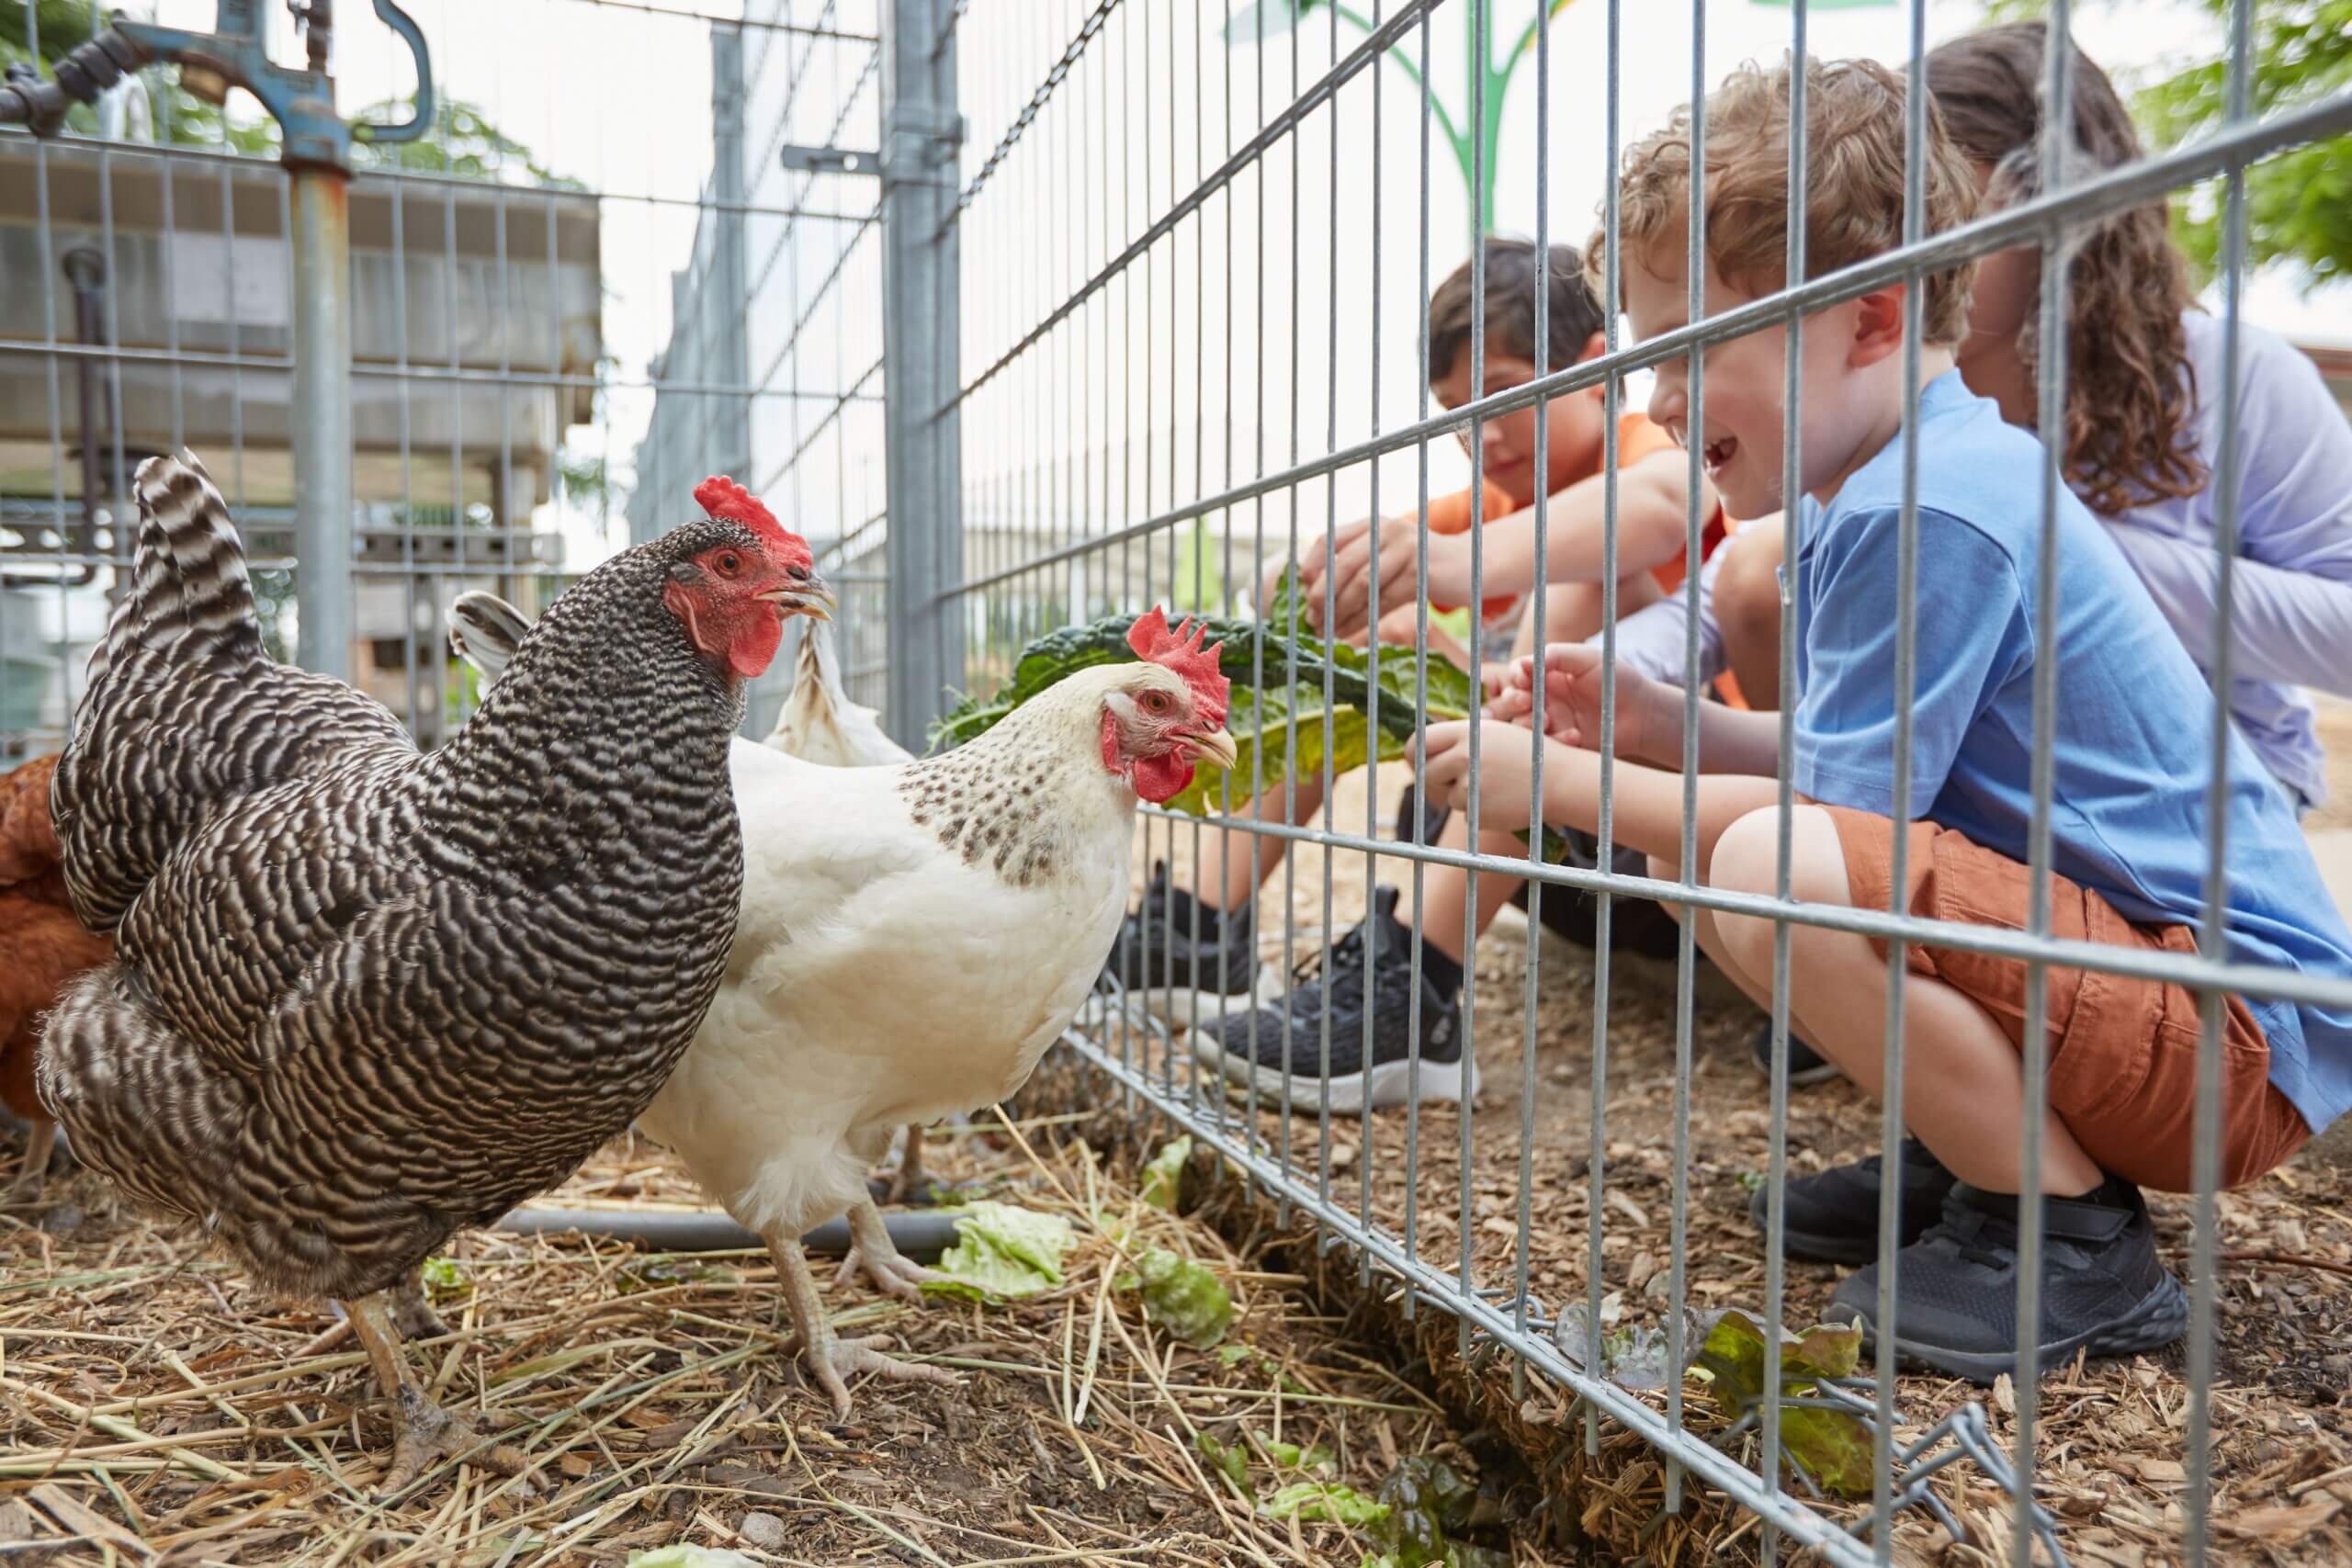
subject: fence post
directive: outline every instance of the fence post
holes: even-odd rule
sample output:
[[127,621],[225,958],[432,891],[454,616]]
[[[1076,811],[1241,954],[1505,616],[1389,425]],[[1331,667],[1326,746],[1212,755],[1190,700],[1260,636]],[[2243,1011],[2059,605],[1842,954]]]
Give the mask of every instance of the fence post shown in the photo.
[[289,161],[294,269],[294,423],[297,661],[302,668],[348,681],[352,675],[354,525],[352,357],[348,243],[348,173],[344,168]]
[[883,10],[882,44],[884,119],[881,146],[888,595],[890,655],[885,722],[900,745],[923,750],[930,725],[944,710],[945,691],[965,682],[960,602],[941,597],[962,574],[959,415],[950,404],[960,388],[958,231],[952,224],[963,123],[957,107],[953,0],[894,0]]

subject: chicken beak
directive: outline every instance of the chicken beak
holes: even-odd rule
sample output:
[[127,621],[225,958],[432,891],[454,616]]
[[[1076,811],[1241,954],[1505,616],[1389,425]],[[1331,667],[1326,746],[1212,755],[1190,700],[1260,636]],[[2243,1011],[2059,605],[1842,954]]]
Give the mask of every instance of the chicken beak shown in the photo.
[[1230,771],[1238,762],[1237,743],[1227,730],[1221,727],[1212,730],[1192,734],[1186,737],[1200,753],[1216,761],[1221,768]]
[[812,577],[805,581],[766,591],[756,596],[775,604],[783,615],[804,615],[821,621],[831,621],[837,602],[835,594],[821,580]]

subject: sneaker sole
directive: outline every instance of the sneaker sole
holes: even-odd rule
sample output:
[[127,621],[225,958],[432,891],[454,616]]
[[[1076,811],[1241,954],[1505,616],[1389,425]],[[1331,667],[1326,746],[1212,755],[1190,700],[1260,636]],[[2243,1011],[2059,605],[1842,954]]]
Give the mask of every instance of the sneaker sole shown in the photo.
[[1212,1022],[1233,1011],[1248,1011],[1287,991],[1290,978],[1275,965],[1264,964],[1259,971],[1254,1002],[1250,989],[1228,994],[1212,989],[1165,986],[1125,992],[1126,998],[1171,1031],[1183,1031],[1197,1022]]
[[[1415,1099],[1413,1063],[1403,1061],[1376,1064],[1363,1072],[1320,1079],[1310,1074],[1292,1074],[1287,1081],[1288,1103],[1295,1109],[1322,1110],[1339,1114],[1360,1115],[1368,1111],[1405,1106]],[[1419,1064],[1418,1098],[1420,1103],[1458,1103],[1476,1095],[1481,1079],[1474,1058],[1441,1062],[1425,1058]],[[1283,1103],[1285,1079],[1280,1069],[1263,1067],[1228,1055],[1216,1041],[1204,1032],[1193,1049],[1196,1059],[1219,1070],[1227,1080],[1246,1086],[1254,1081],[1261,1097],[1277,1106]]]
[[[2076,1335],[2041,1346],[2037,1363],[2045,1373],[2082,1350],[2094,1358],[2131,1356],[2162,1349],[2179,1340],[2188,1329],[2189,1302],[2181,1283],[2167,1271],[2154,1290],[2120,1319]],[[2015,1352],[1986,1353],[1952,1350],[1898,1337],[1894,1342],[1898,1359],[1987,1385],[2016,1371]],[[1874,1349],[1878,1338],[1868,1318],[1860,1318],[1864,1346]]]

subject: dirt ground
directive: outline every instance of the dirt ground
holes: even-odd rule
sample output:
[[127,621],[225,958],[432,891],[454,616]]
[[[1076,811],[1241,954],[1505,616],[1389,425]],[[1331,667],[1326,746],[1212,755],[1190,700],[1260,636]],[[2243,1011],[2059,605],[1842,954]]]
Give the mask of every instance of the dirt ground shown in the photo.
[[[626,1566],[633,1553],[677,1542],[731,1549],[759,1562],[1359,1563],[1380,1544],[1361,1529],[1266,1516],[1272,1441],[1327,1446],[1336,1478],[1368,1494],[1405,1459],[1439,1459],[1480,1484],[1476,1538],[1515,1564],[1645,1560],[1663,1565],[1755,1560],[1754,1521],[1700,1488],[1678,1520],[1661,1517],[1660,1466],[1641,1438],[1612,1427],[1589,1458],[1576,1411],[1494,1356],[1462,1358],[1451,1321],[1362,1287],[1353,1261],[1197,1156],[1185,1220],[1139,1201],[1134,1162],[1160,1138],[1060,1056],[1014,1114],[934,1134],[933,1166],[973,1190],[1069,1217],[1078,1236],[1061,1285],[1015,1305],[900,1307],[855,1286],[831,1292],[844,1328],[894,1335],[907,1355],[956,1369],[957,1389],[865,1382],[843,1424],[798,1371],[763,1254],[656,1255],[610,1242],[472,1233],[454,1242],[437,1304],[457,1332],[416,1352],[440,1400],[540,1461],[535,1494],[471,1466],[450,1468],[390,1506],[370,1499],[391,1435],[356,1351],[297,1354],[328,1319],[258,1294],[185,1234],[150,1228],[90,1177],[65,1179],[44,1206],[0,1212],[0,1562]],[[2221,1377],[2214,1390],[2216,1560],[2240,1564],[2352,1562],[2352,1173],[2312,1151],[2248,1190],[2222,1198]],[[1532,1058],[1526,1027],[1527,923],[1508,911],[1477,951],[1475,1025],[1486,1086],[1470,1110],[1472,1274],[1488,1287],[1512,1279],[1522,1122],[1532,1129],[1529,1286],[1553,1313],[1585,1293],[1595,976],[1590,955],[1542,933]],[[2188,1393],[2180,1353],[2055,1371],[2041,1385],[2037,1482],[2074,1562],[2130,1568],[2179,1560]],[[1675,1030],[1673,971],[1619,956],[1609,1001],[1602,1274],[1629,1322],[1655,1321],[1668,1301]],[[1766,1091],[1747,1054],[1759,1014],[1716,979],[1694,1009],[1687,1257],[1690,1305],[1762,1310],[1765,1263],[1747,1203],[1768,1162]],[[1450,1270],[1458,1262],[1463,1114],[1419,1111],[1418,1163],[1407,1164],[1407,1113],[1331,1123],[1261,1114],[1261,1135],[1310,1169],[1328,1152],[1333,1185],[1399,1235],[1412,1202],[1419,1256]],[[1206,1262],[1230,1285],[1239,1314],[1227,1345],[1198,1350],[1148,1317],[1124,1278],[1148,1246]],[[1898,1562],[1976,1566],[2007,1559],[2004,1495],[1963,1465],[1937,1483],[1969,1533],[1960,1545],[1917,1513],[1898,1528]],[[668,1211],[699,1206],[691,1188],[659,1148],[622,1139],[553,1201]],[[1789,1116],[1789,1168],[1808,1172],[1876,1147],[1877,1110],[1844,1084],[1795,1092]],[[1336,856],[1327,911],[1322,851],[1301,847],[1291,884],[1298,957],[1361,917],[1368,886],[1361,853]],[[1905,1377],[1902,1437],[1978,1398],[1998,1438],[2014,1442],[2015,1390]],[[2352,706],[2327,711],[2341,803],[2312,818],[2315,836],[2352,827]],[[1838,1273],[1791,1265],[1787,1321],[1813,1322]],[[2185,1269],[2188,1205],[2155,1199],[2162,1242]],[[1201,1438],[1251,1447],[1245,1484],[1208,1461]],[[1144,856],[1189,856],[1192,829],[1156,830]],[[1367,821],[1362,779],[1340,791],[1341,822]],[[1384,831],[1403,773],[1378,779]],[[1272,892],[1266,956],[1284,960]]]
[[[1471,1145],[1473,1280],[1490,1288],[1513,1279],[1523,1126],[1532,1129],[1530,1291],[1554,1314],[1585,1294],[1596,976],[1591,954],[1546,931],[1540,936],[1532,1058],[1526,1024],[1527,921],[1508,909],[1478,947],[1474,1011],[1483,1088],[1466,1115],[1437,1106],[1418,1112],[1419,1163],[1407,1166],[1408,1112],[1331,1122],[1261,1113],[1261,1136],[1310,1169],[1329,1152],[1336,1187],[1353,1201],[1367,1169],[1374,1221],[1401,1236],[1410,1205],[1421,1258],[1451,1269],[1460,1259],[1461,1151],[1466,1120]],[[2220,1377],[2213,1392],[2215,1544],[2222,1562],[2316,1563],[2352,1561],[2352,1169],[2315,1148],[2247,1190],[2221,1196]],[[2075,1562],[2135,1565],[2179,1560],[2188,1398],[2182,1350],[2162,1356],[2062,1369],[2044,1378],[2037,1435],[2038,1490]],[[1661,1322],[1668,1299],[1676,1022],[1674,968],[1618,954],[1608,1004],[1602,1278],[1631,1320]],[[1748,1052],[1764,1016],[1704,967],[1693,1022],[1687,1256],[1690,1307],[1763,1309],[1765,1253],[1747,1205],[1769,1164],[1768,1088]],[[1843,1080],[1791,1094],[1787,1161],[1792,1175],[1820,1169],[1880,1147],[1879,1108]],[[1973,1540],[1946,1552],[1944,1531],[1911,1514],[1897,1540],[1917,1561],[2006,1562],[2008,1551],[2004,1496],[1980,1476],[1945,1488]],[[1506,1379],[1471,1374],[1454,1382],[1472,1411],[1515,1428],[1532,1463],[1559,1462],[1561,1410],[1521,1400]],[[1907,1375],[1901,1382],[1906,1438],[1970,1399],[1984,1399],[1996,1437],[2015,1445],[2015,1390]],[[2306,824],[2316,840],[2352,825],[2352,705],[2329,704],[2323,714],[2335,796]],[[1311,963],[1327,930],[1321,850],[1300,845],[1293,881],[1294,954]],[[1644,1480],[1653,1496],[1614,1521],[1629,1531],[1650,1524],[1657,1466],[1629,1438],[1613,1467],[1584,1468],[1594,1508],[1610,1513],[1608,1489]],[[1756,1534],[1735,1515],[1701,1509],[1685,1543],[1700,1562],[1753,1553]],[[1791,1263],[1785,1322],[1801,1328],[1826,1305],[1840,1269]],[[1342,851],[1334,860],[1329,931],[1344,931],[1366,907],[1364,857]],[[2188,1200],[2151,1195],[2162,1247],[2185,1276],[2192,1213]],[[1277,967],[1283,962],[1279,875],[1261,904],[1261,953]],[[1335,802],[1343,830],[1363,830],[1366,786],[1356,781]],[[1631,1550],[1632,1539],[1605,1517],[1587,1520],[1588,1545]],[[1377,781],[1384,833],[1407,775],[1391,766]],[[1427,1350],[1453,1337],[1408,1327],[1391,1313],[1387,1330]],[[1147,853],[1188,861],[1192,832],[1182,826]],[[1385,860],[1376,875],[1409,888],[1409,863]],[[1317,1277],[1345,1298],[1354,1271],[1337,1268]],[[1174,1072],[1191,1071],[1180,1044]]]
[[[908,1357],[956,1370],[959,1387],[861,1382],[846,1424],[800,1373],[764,1253],[662,1255],[616,1243],[471,1232],[454,1240],[435,1303],[456,1333],[412,1352],[440,1403],[532,1456],[536,1491],[469,1465],[442,1468],[394,1503],[372,1499],[392,1441],[389,1420],[356,1349],[300,1354],[329,1318],[261,1295],[185,1233],[151,1229],[85,1174],[0,1224],[0,1562],[207,1564],[622,1568],[635,1554],[678,1542],[736,1551],[756,1563],[1360,1563],[1370,1538],[1332,1522],[1261,1512],[1284,1480],[1275,1444],[1328,1449],[1330,1478],[1369,1495],[1403,1459],[1434,1460],[1476,1479],[1483,1460],[1428,1393],[1350,1340],[1302,1294],[1303,1277],[1266,1270],[1207,1228],[1142,1202],[1133,1181],[1052,1122],[984,1120],[932,1141],[933,1174],[978,1194],[1069,1218],[1077,1236],[1059,1286],[1012,1305],[891,1303],[859,1284],[829,1292],[842,1332],[891,1335]],[[1145,1314],[1126,1276],[1153,1247],[1205,1264],[1230,1290],[1237,1314],[1222,1343],[1198,1348]],[[550,1200],[571,1207],[698,1208],[695,1192],[660,1148],[621,1139]],[[1237,1483],[1206,1457],[1206,1443],[1249,1455]],[[1566,1561],[1523,1546],[1519,1563]]]

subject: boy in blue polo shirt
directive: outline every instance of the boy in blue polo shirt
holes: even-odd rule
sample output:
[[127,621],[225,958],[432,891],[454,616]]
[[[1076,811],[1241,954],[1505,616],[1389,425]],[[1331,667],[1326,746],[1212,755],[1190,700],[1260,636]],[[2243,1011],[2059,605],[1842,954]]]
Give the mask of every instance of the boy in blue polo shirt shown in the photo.
[[[2208,842],[2218,826],[2228,840],[2227,949],[2236,963],[2352,979],[2352,947],[2278,787],[2233,732],[2225,823],[2210,821],[2207,761],[2215,712],[2210,689],[2105,531],[2065,489],[2057,491],[2057,638],[2037,647],[2042,447],[1963,386],[1952,367],[1970,281],[1965,267],[1922,280],[1916,662],[1910,798],[1894,797],[1895,618],[1902,477],[1904,288],[1893,285],[1804,318],[1798,495],[1782,495],[1785,333],[1758,332],[1707,353],[1702,425],[1691,429],[1682,359],[1661,365],[1650,417],[1699,445],[1727,508],[1748,517],[1796,506],[1801,543],[1788,579],[1801,619],[1790,879],[1801,901],[1886,910],[1894,833],[1909,835],[1903,909],[1937,919],[2017,930],[2027,923],[2035,669],[2054,660],[2052,923],[2056,937],[2188,955],[2196,952]],[[2188,1189],[2199,998],[2178,984],[2053,967],[2048,973],[2049,1113],[2038,1129],[2024,1119],[2025,964],[2018,960],[1914,944],[1905,992],[1906,1161],[1894,1343],[1908,1358],[1984,1382],[2013,1368],[2019,1169],[2027,1135],[2041,1138],[2044,1235],[2040,1363],[2155,1348],[2186,1327],[2186,1294],[2158,1259],[2140,1186]],[[2222,1182],[2253,1181],[2352,1103],[2352,1010],[2233,995],[2224,1012]],[[1809,276],[1822,275],[1895,246],[1903,215],[1904,84],[1883,65],[1807,62]],[[1790,69],[1736,72],[1706,103],[1709,316],[1770,293],[1783,282]],[[1699,849],[1708,885],[1770,896],[1777,885],[1777,719],[1702,704]],[[1686,324],[1690,124],[1687,111],[1627,154],[1621,187],[1624,304],[1638,335],[1650,338]],[[1887,983],[1885,945],[1853,933],[1792,925],[1790,1013],[1819,1050],[1867,1089],[1881,1083]],[[1677,878],[1682,824],[1681,694],[1623,669],[1618,675],[1614,830]],[[1598,758],[1578,747],[1598,732],[1600,675],[1593,649],[1557,644],[1545,654],[1544,819],[1589,829],[1598,822]],[[1877,1330],[1876,1159],[1789,1184],[1788,1213],[1827,1219],[1791,1232],[1792,1251],[1870,1263],[1837,1292],[1837,1309]],[[1770,1002],[1774,927],[1767,919],[1694,910],[1698,942],[1760,1004]],[[1488,718],[1477,793],[1489,823],[1526,819],[1531,741]],[[1930,107],[1927,192],[1930,232],[1967,220],[1974,186]],[[1466,724],[1429,731],[1424,784],[1439,799],[1467,797]],[[1525,664],[1491,711],[1525,719],[1536,672]]]

